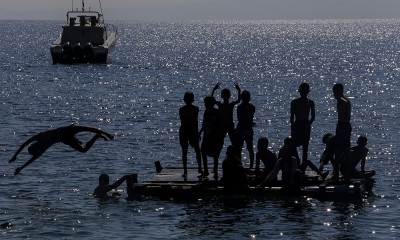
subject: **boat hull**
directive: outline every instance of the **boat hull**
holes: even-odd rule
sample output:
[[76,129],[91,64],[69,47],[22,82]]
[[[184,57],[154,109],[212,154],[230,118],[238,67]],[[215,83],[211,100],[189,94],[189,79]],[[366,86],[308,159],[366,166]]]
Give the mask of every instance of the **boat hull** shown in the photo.
[[65,43],[61,43],[61,38],[57,39],[50,47],[51,57],[52,55],[53,64],[66,64],[89,63],[107,63],[108,56],[115,44],[117,39],[116,37],[116,33],[109,33],[107,40],[103,45],[94,46],[89,43],[77,43],[73,44]]
[[73,54],[66,54],[63,50],[63,46],[61,45],[55,45],[57,46],[52,46],[50,49],[53,62],[53,64],[65,64],[86,63],[106,63],[107,61],[108,54],[109,52],[107,48],[93,48],[94,55],[90,56],[84,56],[78,55],[74,56]]

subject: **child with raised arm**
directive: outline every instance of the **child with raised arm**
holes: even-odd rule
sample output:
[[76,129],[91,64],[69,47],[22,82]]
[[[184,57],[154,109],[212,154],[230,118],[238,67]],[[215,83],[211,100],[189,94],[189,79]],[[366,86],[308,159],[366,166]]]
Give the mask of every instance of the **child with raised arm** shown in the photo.
[[[221,97],[223,100],[223,102],[216,101],[216,104],[223,117],[224,123],[225,137],[227,133],[228,135],[232,145],[235,145],[235,125],[233,119],[233,113],[235,105],[239,104],[240,100],[241,90],[237,82],[234,82],[236,90],[238,91],[238,96],[237,100],[230,102],[231,93],[229,89],[225,88],[221,91]],[[220,83],[218,82],[213,89],[211,95],[212,97],[216,89],[220,88]]]
[[204,98],[205,109],[203,118],[202,127],[200,133],[204,132],[203,139],[201,145],[201,151],[203,162],[204,167],[204,171],[203,176],[208,176],[207,156],[213,157],[214,161],[214,167],[213,165],[214,174],[214,178],[218,180],[218,160],[223,146],[224,136],[223,124],[224,124],[221,113],[215,107],[215,98],[211,96],[208,96]]

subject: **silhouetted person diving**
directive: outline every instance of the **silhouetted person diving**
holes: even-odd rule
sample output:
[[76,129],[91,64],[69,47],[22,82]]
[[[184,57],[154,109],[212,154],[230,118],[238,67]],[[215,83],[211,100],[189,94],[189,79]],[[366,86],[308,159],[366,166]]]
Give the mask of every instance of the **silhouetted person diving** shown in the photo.
[[[17,168],[16,169],[14,175],[17,175],[19,172],[38,158],[49,148],[56,143],[62,143],[67,145],[78,151],[83,153],[87,152],[98,138],[102,138],[106,140],[115,138],[110,134],[99,129],[85,126],[75,125],[69,125],[71,126],[62,127],[42,132],[32,137],[23,143],[14,155],[9,162],[10,164],[16,160],[17,156],[25,147],[29,145],[28,150],[29,154],[33,157],[23,165]],[[75,137],[76,134],[82,132],[89,132],[97,134],[89,141],[83,146],[81,142]]]

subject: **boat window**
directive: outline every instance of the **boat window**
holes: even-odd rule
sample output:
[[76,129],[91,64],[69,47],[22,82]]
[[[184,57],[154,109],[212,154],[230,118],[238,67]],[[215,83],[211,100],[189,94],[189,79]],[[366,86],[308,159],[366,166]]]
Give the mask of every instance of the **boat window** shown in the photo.
[[91,25],[92,27],[96,26],[97,22],[96,16],[92,16],[90,17],[91,21]]
[[86,22],[86,20],[85,16],[81,16],[79,17],[80,19],[80,26],[85,26]]
[[75,22],[76,18],[72,17],[69,19],[69,26],[74,26],[75,24]]

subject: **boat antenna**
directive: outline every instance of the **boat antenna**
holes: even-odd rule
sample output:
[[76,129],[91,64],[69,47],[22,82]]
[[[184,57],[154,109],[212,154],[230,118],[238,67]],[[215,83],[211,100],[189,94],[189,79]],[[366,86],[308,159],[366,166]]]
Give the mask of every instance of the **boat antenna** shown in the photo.
[[82,11],[84,12],[85,11],[84,6],[84,0],[82,0]]
[[100,10],[102,17],[103,23],[104,21],[104,17],[102,7],[101,0],[99,0]]
[[72,0],[72,12],[74,8],[74,1]]

